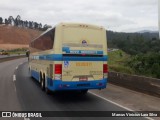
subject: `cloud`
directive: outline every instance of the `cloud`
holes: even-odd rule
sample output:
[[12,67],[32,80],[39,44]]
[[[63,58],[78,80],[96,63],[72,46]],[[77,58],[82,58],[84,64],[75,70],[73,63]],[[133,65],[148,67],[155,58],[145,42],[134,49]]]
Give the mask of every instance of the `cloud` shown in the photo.
[[113,0],[79,0],[81,1],[75,0],[26,0],[28,1],[20,0],[1,0],[0,3],[0,15],[4,18],[9,18],[7,17],[11,15],[15,18],[18,14],[19,15],[25,20],[35,21],[40,22],[44,24],[47,24],[54,25],[60,22],[81,22],[95,24],[103,26],[112,30],[118,31],[122,31],[128,29],[147,27],[153,26],[154,27],[158,27],[158,4],[157,0],[117,0],[119,1]]

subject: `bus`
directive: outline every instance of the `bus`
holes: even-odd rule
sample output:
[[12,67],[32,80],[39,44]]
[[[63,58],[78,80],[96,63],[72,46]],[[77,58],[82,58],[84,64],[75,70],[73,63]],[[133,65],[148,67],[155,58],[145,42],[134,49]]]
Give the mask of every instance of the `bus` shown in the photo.
[[32,41],[29,46],[30,51],[29,60],[29,67],[30,73],[32,78],[36,79],[40,84],[41,88],[48,93],[51,91],[64,91],[68,90],[79,91],[84,94],[90,89],[102,89],[106,88],[108,76],[108,67],[107,62],[108,58],[107,51],[107,39],[106,30],[102,27],[97,26],[88,24],[72,23],[60,23],[54,27],[49,29],[43,33],[38,37]]

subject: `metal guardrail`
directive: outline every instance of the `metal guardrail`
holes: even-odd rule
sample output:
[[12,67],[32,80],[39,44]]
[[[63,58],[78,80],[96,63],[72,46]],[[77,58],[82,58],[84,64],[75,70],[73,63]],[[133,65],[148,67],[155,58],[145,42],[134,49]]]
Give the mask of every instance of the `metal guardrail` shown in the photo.
[[109,72],[109,76],[108,80],[110,83],[118,85],[129,89],[144,93],[148,94],[153,96],[160,97],[160,79],[146,77],[142,76],[132,75],[122,73],[114,72]]

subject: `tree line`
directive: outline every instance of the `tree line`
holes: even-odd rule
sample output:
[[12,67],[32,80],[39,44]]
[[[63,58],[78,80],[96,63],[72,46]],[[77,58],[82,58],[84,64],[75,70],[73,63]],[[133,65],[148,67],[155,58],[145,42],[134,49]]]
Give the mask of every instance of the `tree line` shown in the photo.
[[18,16],[15,18],[12,16],[7,17],[9,18],[4,18],[4,20],[1,16],[0,19],[0,24],[11,25],[12,26],[23,27],[27,28],[40,30],[44,31],[51,27],[52,26],[45,24],[43,27],[42,23],[34,22],[35,21],[22,20],[20,15],[16,15]]
[[135,55],[137,54],[144,53],[144,54],[148,52],[160,52],[160,42],[158,32],[152,33],[125,33],[121,32],[121,33],[110,31],[107,32],[108,42],[108,46],[111,48],[117,48],[121,49],[127,53],[131,55]]

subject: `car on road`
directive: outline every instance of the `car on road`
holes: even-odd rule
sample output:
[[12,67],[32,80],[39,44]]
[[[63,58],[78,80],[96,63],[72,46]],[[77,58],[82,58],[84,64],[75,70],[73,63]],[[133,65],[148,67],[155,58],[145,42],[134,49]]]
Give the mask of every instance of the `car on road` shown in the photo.
[[1,52],[0,50],[0,55],[9,55],[9,53],[3,50]]

